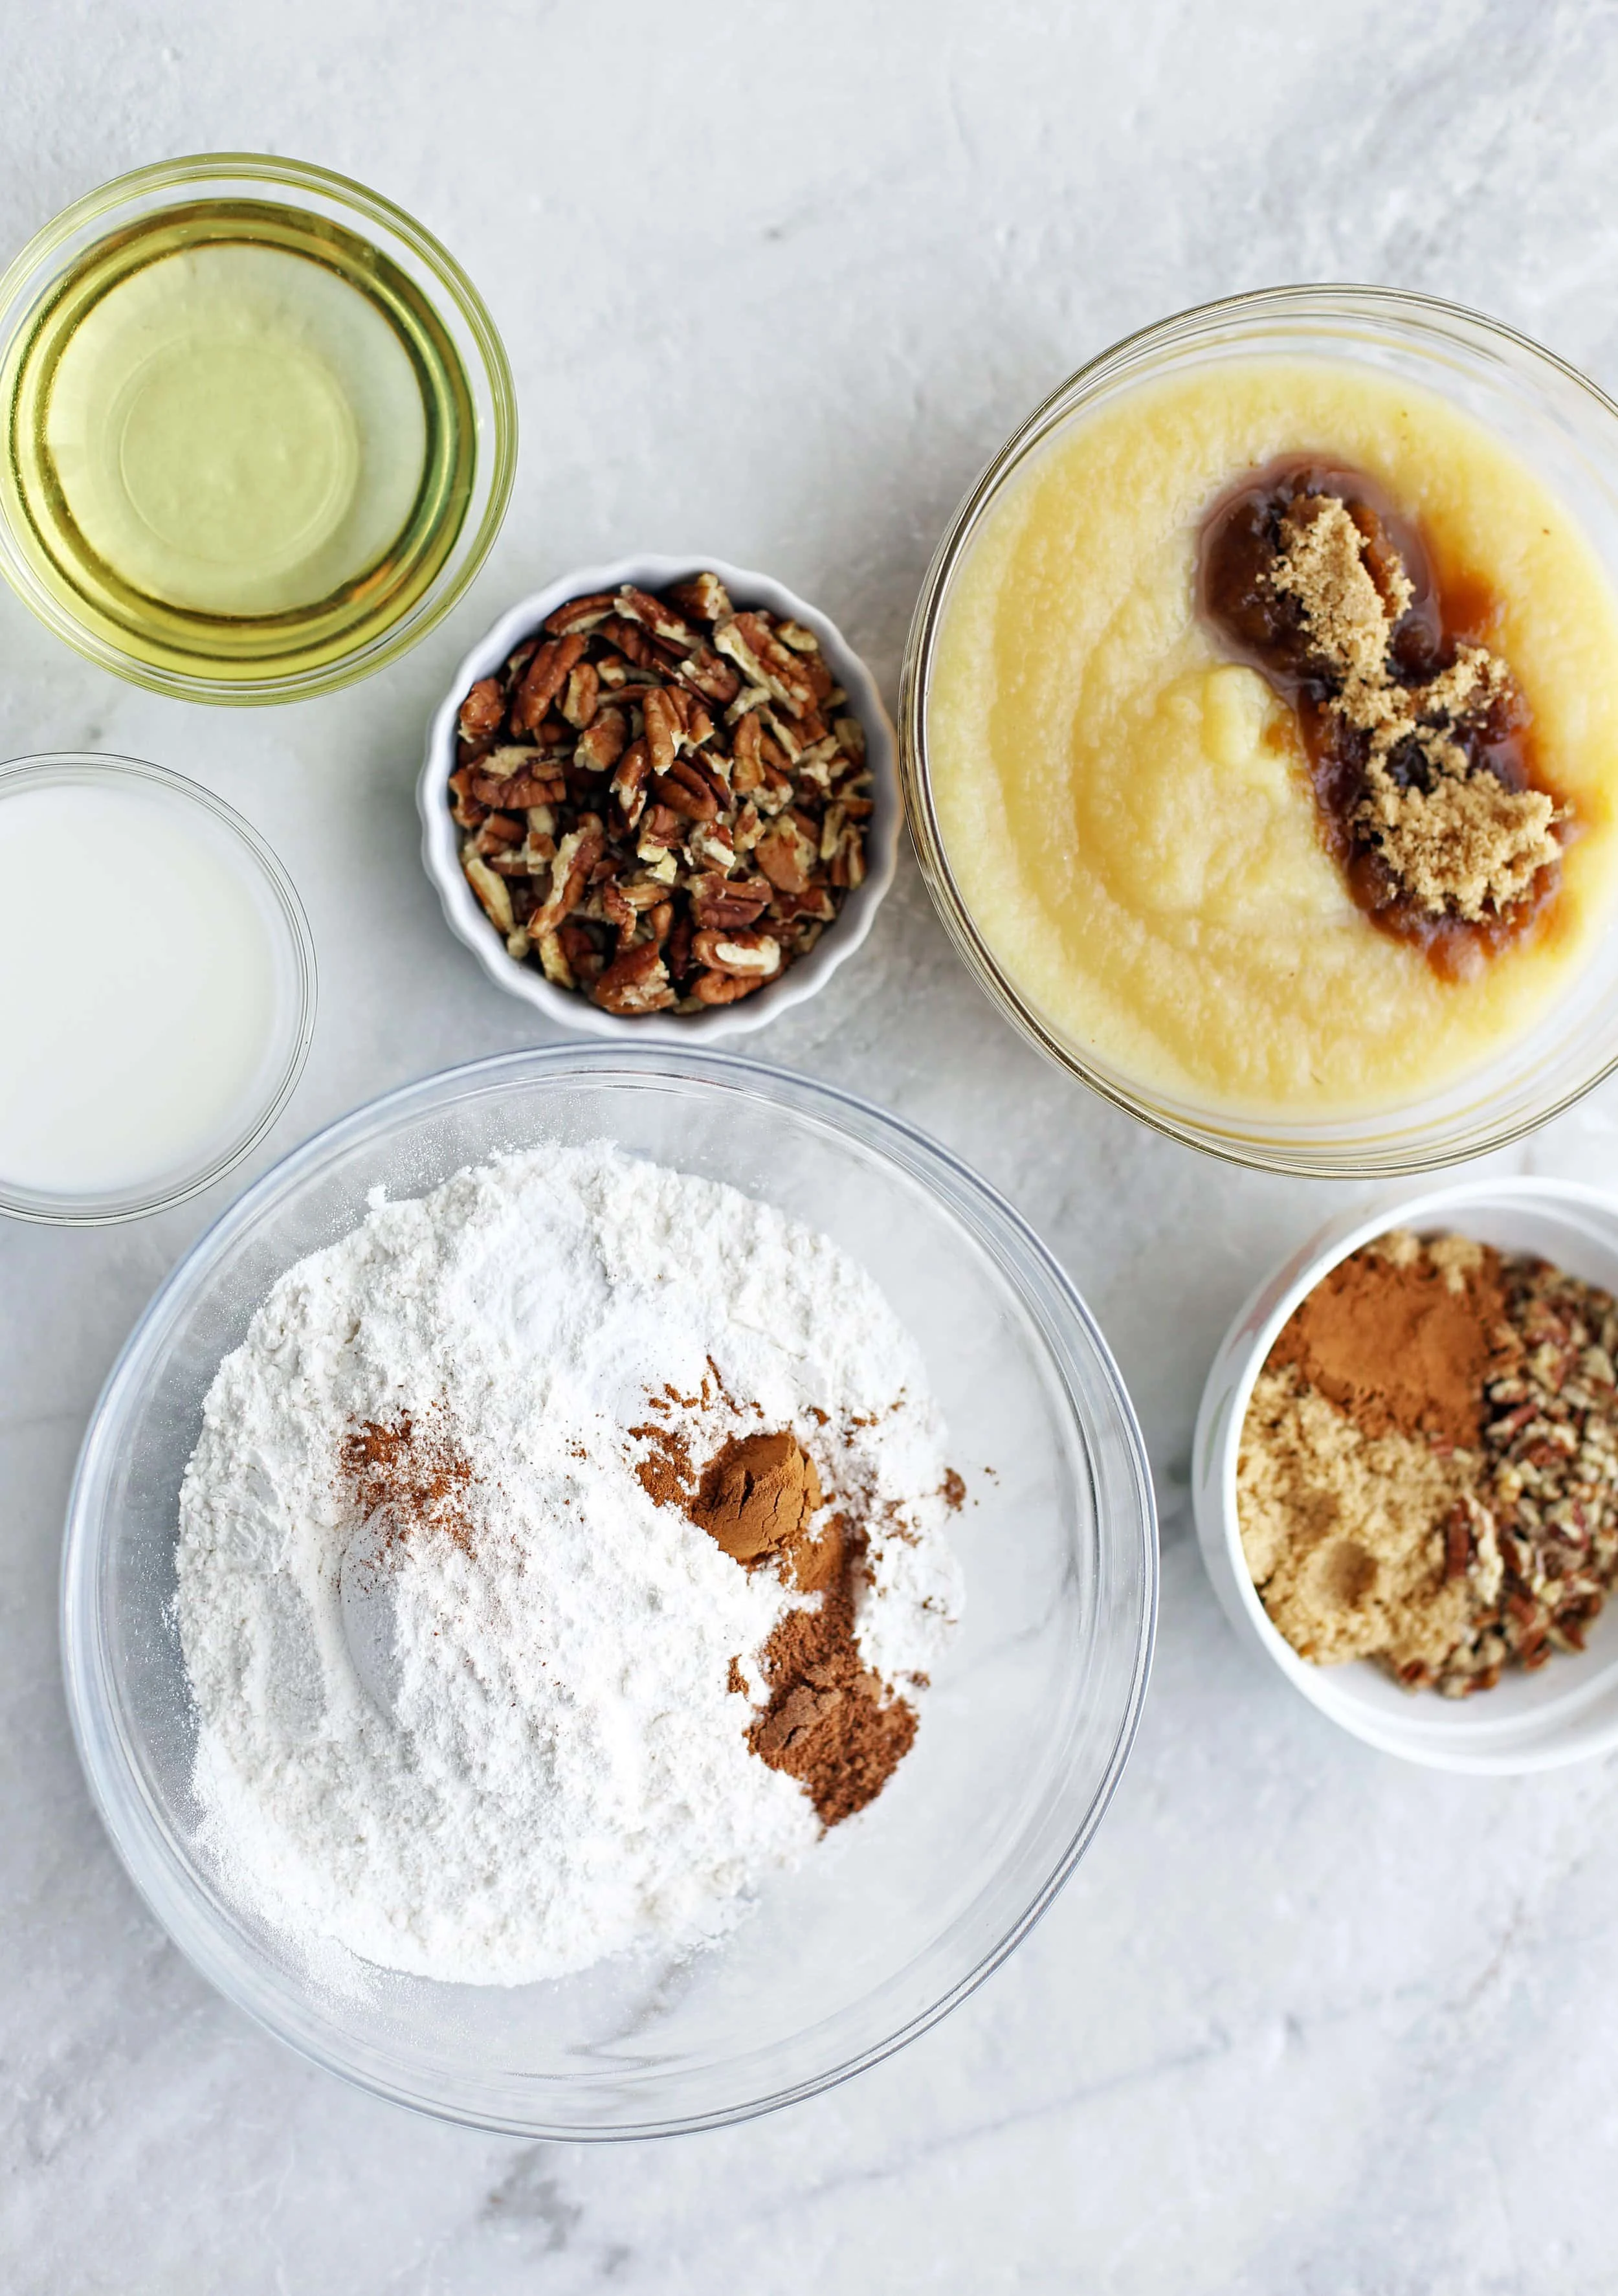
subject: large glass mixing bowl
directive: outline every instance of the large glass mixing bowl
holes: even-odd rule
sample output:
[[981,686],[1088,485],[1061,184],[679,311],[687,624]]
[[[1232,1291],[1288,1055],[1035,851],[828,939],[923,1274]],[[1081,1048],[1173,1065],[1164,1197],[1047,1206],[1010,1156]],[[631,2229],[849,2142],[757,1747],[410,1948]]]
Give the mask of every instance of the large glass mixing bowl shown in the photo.
[[[942,2016],[1010,1950],[1053,1897],[1090,1841],[1124,1767],[1145,1691],[1156,1612],[1156,1540],[1149,1474],[1135,1417],[1104,1341],[1063,1272],[1013,1210],[948,1153],[892,1117],[821,1084],[720,1055],[564,1046],[492,1059],[406,1087],[341,1120],[262,1177],[191,1251],[151,1304],[113,1371],[87,1434],[70,1505],[62,1586],[68,1702],[93,1793],[133,1878],[177,1943],[225,1995],[317,2062],[403,2103],[493,2129],[561,2137],[646,2135],[729,2121],[807,2095],[878,2059]],[[830,1234],[870,1269],[921,1344],[969,1497],[952,1523],[967,1583],[963,1629],[933,1683],[915,1749],[878,1802],[767,1892],[728,1940],[685,1959],[619,1958],[567,1980],[509,1988],[456,1986],[376,1971],[331,1949],[316,1968],[232,1893],[199,1845],[192,1777],[195,1725],[173,1617],[177,1490],[215,1371],[280,1273],[355,1226],[374,1187],[413,1194],[498,1149],[600,1138],[769,1200]]]

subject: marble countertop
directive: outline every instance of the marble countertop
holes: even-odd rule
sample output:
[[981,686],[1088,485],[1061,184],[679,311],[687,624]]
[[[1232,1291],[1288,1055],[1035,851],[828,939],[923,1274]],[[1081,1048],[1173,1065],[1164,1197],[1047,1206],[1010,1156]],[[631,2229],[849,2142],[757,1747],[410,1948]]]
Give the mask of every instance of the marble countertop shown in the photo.
[[[897,2058],[805,2106],[729,2131],[652,2145],[569,2147],[488,2138],[410,2118],[305,2065],[211,1995],[143,1911],[88,1806],[62,1709],[54,1619],[59,1531],[75,1453],[102,1379],[140,1306],[244,1176],[167,1217],[95,1234],[0,1225],[0,2284],[17,2296],[323,2296],[922,2291],[1002,2296],[1059,2290],[1397,2296],[1611,2290],[1618,2267],[1618,1761],[1522,1782],[1459,1781],[1404,1767],[1343,1738],[1234,1641],[1201,1574],[1184,1496],[1199,1384],[1222,1327],[1257,1273],[1349,1198],[1344,1190],[1230,1171],[1149,1136],[1044,1065],[1001,1024],[952,958],[908,857],[870,946],[822,996],[750,1041],[756,1054],[877,1094],[946,1141],[1013,1198],[1067,1264],[1116,1349],[1147,1429],[1163,1509],[1164,1585],[1156,1671],[1134,1761],[1091,1854],[1032,1939],[963,2008]],[[833,614],[892,691],[910,603],[943,521],[992,448],[1063,373],[1118,335],[1189,302],[1283,279],[1360,278],[1427,290],[1489,308],[1618,386],[1618,16],[1577,0],[915,0],[713,11],[421,0],[64,0],[45,20],[11,0],[0,249],[108,175],[190,149],[260,148],[323,160],[389,193],[444,236],[486,294],[512,354],[525,428],[515,501],[493,562],[453,619],[401,663],[342,696],[276,711],[207,711],[149,696],[82,663],[0,594],[0,755],[84,746],[151,757],[215,786],[262,829],[299,883],[321,952],[322,1014],[309,1068],[258,1165],[349,1105],[401,1080],[542,1033],[448,936],[417,863],[412,789],[424,718],[462,649],[507,600],[575,564],[637,548],[709,551],[769,569]],[[1510,1160],[1530,1169],[1612,1178],[1618,1091],[1609,1087]],[[116,870],[86,889],[104,915]]]

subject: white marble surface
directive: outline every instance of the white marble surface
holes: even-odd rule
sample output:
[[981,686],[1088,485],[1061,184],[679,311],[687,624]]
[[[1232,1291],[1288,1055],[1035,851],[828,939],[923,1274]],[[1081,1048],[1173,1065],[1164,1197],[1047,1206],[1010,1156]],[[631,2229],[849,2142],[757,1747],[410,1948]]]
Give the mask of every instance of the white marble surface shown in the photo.
[[[233,1185],[170,1217],[101,1235],[0,1231],[0,2284],[18,2296],[336,2291],[352,2296],[926,2291],[992,2296],[1061,2290],[1398,2296],[1612,2290],[1618,2267],[1618,1764],[1520,1783],[1460,1783],[1406,1769],[1341,1738],[1236,1646],[1202,1578],[1184,1511],[1184,1463],[1201,1375],[1223,1324],[1256,1272],[1335,1206],[1336,1191],[1229,1172],[1147,1136],[1044,1067],[1001,1026],[955,965],[909,863],[870,947],[821,1000],[754,1040],[759,1054],[886,1096],[1006,1188],[1066,1261],[1116,1347],[1148,1429],[1164,1509],[1164,1568],[1159,1662],[1134,1766],[1077,1879],[1013,1961],[932,2036],[852,2085],[757,2125],[655,2146],[567,2148],[486,2138],[412,2120],[301,2064],[208,1993],[151,1923],[107,1846],[81,1786],[59,1690],[54,1602],[59,1528],[77,1443],[103,1374],[138,1308]],[[453,622],[397,667],[340,698],[274,712],[206,712],[147,696],[80,663],[0,595],[0,755],[83,745],[148,755],[218,787],[280,849],[307,900],[324,972],[312,1063],[266,1159],[364,1095],[535,1032],[445,933],[417,865],[411,788],[424,714],[462,647],[507,599],[575,563],[637,547],[712,550],[772,570],[832,612],[892,687],[909,606],[940,522],[992,447],[1065,371],[1123,332],[1214,293],[1291,278],[1360,277],[1447,293],[1494,310],[1618,386],[1618,15],[1591,0],[1368,0],[894,1],[695,9],[418,0],[62,0],[48,12],[6,0],[0,244],[9,251],[64,202],[118,169],[183,150],[255,146],[323,160],[381,187],[441,232],[487,294],[514,358],[526,433],[514,508],[491,567]],[[1532,1144],[1532,1168],[1611,1177],[1618,1094],[1609,1090]],[[75,896],[104,920],[117,895],[111,864]]]

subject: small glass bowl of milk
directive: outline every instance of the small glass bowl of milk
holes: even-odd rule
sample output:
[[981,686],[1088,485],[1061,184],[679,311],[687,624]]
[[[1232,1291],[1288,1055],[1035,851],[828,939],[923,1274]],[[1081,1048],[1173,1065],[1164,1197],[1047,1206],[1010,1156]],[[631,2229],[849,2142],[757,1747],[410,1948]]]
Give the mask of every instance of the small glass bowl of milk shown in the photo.
[[302,906],[283,868],[249,825],[213,794],[178,775],[135,759],[71,752],[0,765],[0,1212],[61,1225],[96,1225],[152,1212],[203,1189],[255,1146],[284,1106],[302,1070],[313,1030],[315,1000],[315,948]]

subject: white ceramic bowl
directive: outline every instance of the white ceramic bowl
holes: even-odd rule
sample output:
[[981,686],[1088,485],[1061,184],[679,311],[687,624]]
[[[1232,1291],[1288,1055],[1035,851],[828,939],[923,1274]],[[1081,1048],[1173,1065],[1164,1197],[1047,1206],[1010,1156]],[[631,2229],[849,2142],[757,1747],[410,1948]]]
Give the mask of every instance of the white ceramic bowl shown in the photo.
[[[893,728],[872,675],[829,619],[774,579],[707,554],[635,556],[572,571],[511,608],[466,656],[431,723],[417,796],[423,832],[423,858],[452,930],[469,947],[494,982],[565,1027],[621,1041],[708,1046],[754,1031],[816,993],[864,940],[895,873],[901,816]],[[865,730],[874,808],[868,828],[865,881],[852,891],[814,948],[767,988],[733,1005],[688,1014],[615,1015],[511,957],[474,896],[459,864],[459,837],[445,793],[454,762],[455,724],[461,703],[472,683],[501,668],[517,645],[567,600],[631,584],[653,591],[703,570],[715,572],[738,603],[796,619],[815,633],[832,672]]]
[[1559,1653],[1534,1674],[1508,1669],[1495,1689],[1462,1701],[1406,1692],[1367,1660],[1322,1668],[1302,1660],[1271,1623],[1252,1582],[1239,1538],[1236,1495],[1238,1447],[1253,1385],[1282,1326],[1308,1292],[1347,1254],[1392,1228],[1462,1234],[1505,1250],[1534,1251],[1576,1275],[1618,1292],[1618,1200],[1569,1182],[1504,1177],[1461,1182],[1385,1200],[1373,1211],[1345,1216],[1317,1234],[1263,1284],[1236,1319],[1217,1354],[1205,1390],[1193,1444],[1192,1493],[1200,1548],[1217,1595],[1242,1639],[1259,1647],[1315,1708],[1371,1746],[1431,1767],[1477,1774],[1508,1774],[1549,1768],[1618,1750],[1618,1603],[1610,1603],[1592,1628],[1584,1653]]

